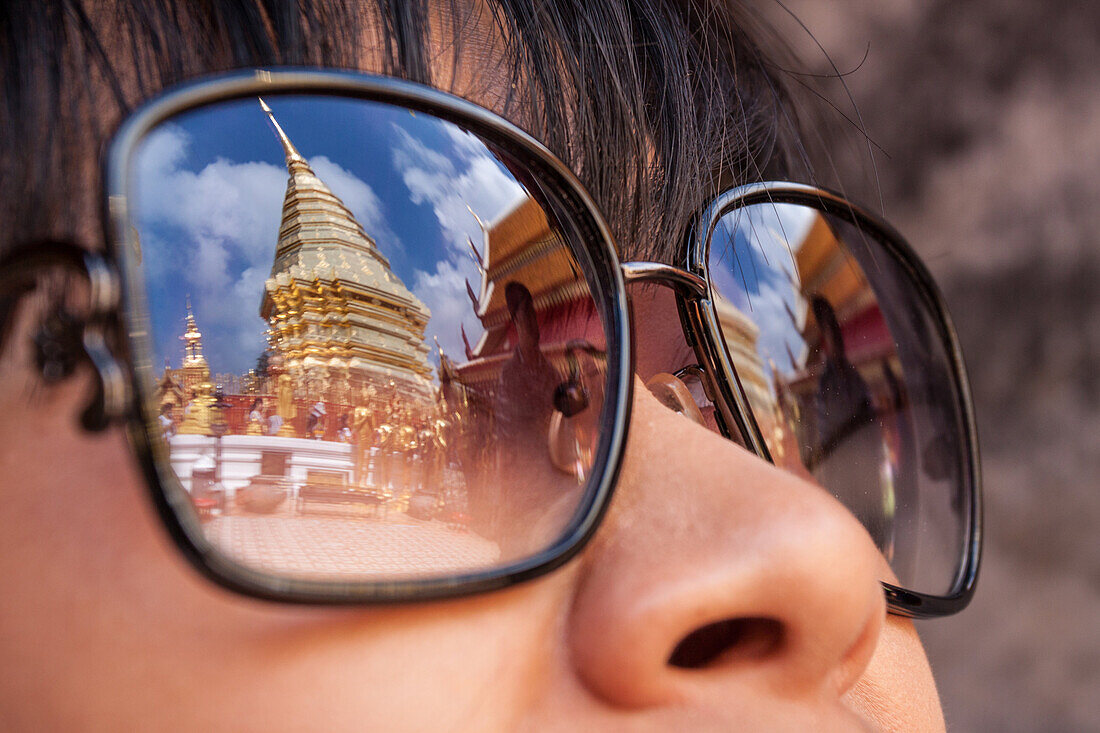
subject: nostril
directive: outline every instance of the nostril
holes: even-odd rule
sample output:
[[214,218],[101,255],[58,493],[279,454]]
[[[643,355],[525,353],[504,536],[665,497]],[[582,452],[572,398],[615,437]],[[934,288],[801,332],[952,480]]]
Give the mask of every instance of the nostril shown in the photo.
[[683,638],[677,645],[668,659],[668,665],[689,669],[698,669],[734,659],[759,659],[770,655],[782,645],[784,634],[783,625],[775,619],[750,617],[724,620],[700,627]]

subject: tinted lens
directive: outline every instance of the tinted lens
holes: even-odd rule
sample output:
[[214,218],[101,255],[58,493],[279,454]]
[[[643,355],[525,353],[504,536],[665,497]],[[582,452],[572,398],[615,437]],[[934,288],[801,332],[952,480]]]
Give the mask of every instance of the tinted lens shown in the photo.
[[142,142],[133,162],[132,217],[140,242],[153,365],[145,401],[160,455],[170,460],[176,491],[186,491],[181,520],[200,530],[219,553],[255,571],[310,580],[363,581],[432,578],[496,568],[546,550],[592,506],[590,478],[605,448],[600,427],[614,408],[605,404],[605,319],[586,274],[593,270],[582,245],[527,169],[491,142],[440,118],[381,103],[309,95],[236,100],[191,111],[160,126]]
[[932,595],[948,595],[959,573],[970,526],[969,458],[955,370],[928,297],[884,245],[846,221],[808,206],[760,203],[726,213],[713,233],[708,262],[716,309],[732,364],[776,464],[814,479],[841,500],[863,522],[905,588]]

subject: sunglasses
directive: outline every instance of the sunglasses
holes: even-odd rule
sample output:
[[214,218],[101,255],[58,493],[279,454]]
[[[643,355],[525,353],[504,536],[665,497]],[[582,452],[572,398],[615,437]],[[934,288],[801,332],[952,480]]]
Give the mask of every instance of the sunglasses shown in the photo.
[[629,426],[633,369],[632,330],[627,285],[641,283],[673,288],[684,335],[698,362],[650,382],[658,398],[785,470],[803,476],[837,497],[863,523],[894,572],[883,584],[891,612],[923,618],[963,609],[974,591],[980,548],[980,478],[973,413],[959,347],[942,300],[926,270],[895,230],[838,195],[807,185],[762,182],[723,192],[689,222],[677,264],[620,263],[609,227],[575,176],[534,138],[477,105],[416,84],[358,74],[293,69],[234,73],[178,87],[149,102],[127,119],[110,146],[105,166],[107,254],[83,256],[96,304],[80,336],[101,377],[101,393],[84,418],[89,428],[125,418],[160,515],[182,552],[211,579],[235,591],[273,600],[314,603],[402,602],[479,593],[540,576],[570,560],[594,534],[612,497]]

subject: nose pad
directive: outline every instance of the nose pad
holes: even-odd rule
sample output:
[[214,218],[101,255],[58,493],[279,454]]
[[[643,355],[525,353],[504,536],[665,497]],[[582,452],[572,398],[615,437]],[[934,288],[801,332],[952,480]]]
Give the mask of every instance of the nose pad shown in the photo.
[[655,375],[646,382],[646,386],[658,401],[673,411],[683,415],[698,424],[705,427],[707,423],[695,398],[681,379],[669,373],[663,372]]
[[[681,368],[673,374],[656,374],[647,386],[661,402],[674,411],[687,415],[703,426],[724,436],[732,442],[743,448],[749,449],[749,445],[734,421],[719,408],[714,396],[715,389],[708,375],[701,366],[696,364]],[[679,390],[674,384],[669,385],[667,378],[672,378],[684,388]],[[694,411],[690,407],[683,409],[679,406],[694,403]],[[675,390],[675,396],[669,392]]]
[[716,399],[715,395],[716,389],[711,376],[699,364],[683,367],[673,375],[686,385],[696,404],[704,415],[704,425],[714,431],[719,433],[737,445],[753,452],[751,441],[747,440],[735,419],[725,411],[730,407],[720,408],[720,404],[727,404]]

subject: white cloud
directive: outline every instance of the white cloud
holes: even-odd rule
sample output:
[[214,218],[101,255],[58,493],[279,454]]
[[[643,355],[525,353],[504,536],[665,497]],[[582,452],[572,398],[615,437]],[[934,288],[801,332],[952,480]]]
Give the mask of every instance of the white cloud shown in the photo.
[[400,144],[393,154],[393,164],[409,191],[413,203],[430,203],[447,245],[447,252],[432,272],[417,270],[411,289],[431,309],[433,316],[427,334],[430,342],[434,335],[450,355],[460,359],[464,351],[459,329],[462,324],[474,346],[482,331],[466,291],[466,281],[470,282],[475,290],[479,287],[481,275],[471,256],[467,240],[475,242],[484,255],[484,235],[471,209],[486,225],[514,206],[526,195],[522,186],[503,170],[478,138],[451,125],[444,125],[443,129],[453,146],[449,156],[431,149],[395,125]]
[[395,125],[400,142],[393,154],[393,165],[401,175],[414,203],[430,203],[437,219],[456,255],[464,259],[468,251],[467,236],[480,243],[483,236],[475,218],[470,213],[471,208],[486,224],[518,202],[525,194],[523,187],[501,168],[483,144],[473,136],[444,124],[449,139],[456,142],[453,156],[449,157],[429,148]]
[[434,349],[436,337],[444,350],[452,359],[464,360],[464,350],[460,328],[464,326],[471,345],[475,345],[483,330],[473,311],[465,286],[467,276],[446,259],[437,263],[435,271],[431,273],[419,270],[415,272],[411,290],[431,309],[432,316],[425,333],[426,342]]
[[150,137],[140,151],[137,167],[137,217],[141,222],[178,228],[187,237],[222,245],[227,256],[235,255],[257,263],[263,258],[270,260],[270,254],[276,240],[286,182],[286,169],[267,163],[259,162],[234,163],[220,157],[197,173],[184,169],[189,138],[181,129],[169,126]]
[[438,173],[454,173],[454,167],[449,158],[435,150],[429,148],[394,122],[392,127],[398,135],[400,142],[398,147],[393,154],[395,168],[400,171],[412,168],[419,168]]
[[478,136],[455,125],[443,125],[444,132],[457,149],[464,151],[469,156],[483,155],[485,151],[485,146]]

